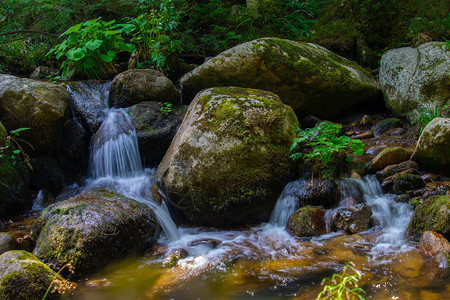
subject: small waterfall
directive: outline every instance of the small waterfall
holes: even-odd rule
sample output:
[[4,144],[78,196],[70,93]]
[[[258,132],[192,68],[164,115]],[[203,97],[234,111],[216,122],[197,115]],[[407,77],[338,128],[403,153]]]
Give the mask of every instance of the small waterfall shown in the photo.
[[287,184],[277,201],[270,218],[270,223],[276,226],[283,227],[285,226],[291,214],[295,212],[295,210],[298,200],[298,191],[301,187],[305,185],[306,181],[305,179],[298,179]]
[[[86,187],[88,189],[96,187],[111,190],[149,206],[154,212],[164,232],[169,240],[175,240],[179,239],[178,229],[172,219],[165,204],[160,205],[154,201],[150,189],[155,180],[155,170],[144,169],[140,157],[136,132],[130,117],[125,109],[108,108],[104,111],[104,118],[100,127],[92,138],[90,148],[89,175],[90,179]],[[77,97],[78,101],[83,103],[83,99],[94,97],[101,100],[107,106],[110,82],[101,84],[87,83],[78,83],[76,88],[70,90],[72,97]]]

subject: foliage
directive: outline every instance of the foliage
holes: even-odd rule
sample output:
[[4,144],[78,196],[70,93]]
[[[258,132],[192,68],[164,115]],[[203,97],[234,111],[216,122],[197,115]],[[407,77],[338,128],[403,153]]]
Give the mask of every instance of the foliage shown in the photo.
[[361,294],[365,293],[363,289],[359,287],[358,282],[361,278],[361,272],[355,268],[355,264],[350,261],[345,265],[343,269],[342,274],[333,274],[331,279],[327,278],[322,281],[322,286],[325,282],[330,281],[330,284],[324,286],[323,290],[319,293],[316,299],[317,300],[333,299],[337,300],[346,299],[365,299]]
[[122,33],[129,33],[133,30],[133,26],[129,24],[115,24],[115,20],[107,22],[101,20],[101,18],[97,18],[73,26],[63,33],[62,36],[67,36],[63,42],[55,46],[48,54],[55,54],[57,59],[64,57],[64,61],[61,65],[63,77],[67,77],[70,69],[74,67],[82,71],[90,78],[105,78],[109,74],[108,70],[114,67],[112,63],[116,56],[116,52],[121,51],[135,52],[135,45],[125,42]]
[[421,134],[424,128],[434,119],[440,117],[446,117],[450,116],[450,105],[445,105],[441,107],[435,105],[433,106],[429,105],[431,106],[425,106],[421,108],[418,109],[418,121],[420,125],[420,134]]
[[161,111],[162,115],[166,115],[167,116],[171,111],[172,113],[172,104],[168,102],[163,102],[165,103],[160,102],[160,113]]
[[45,300],[52,288],[53,286],[53,292],[57,291],[63,294],[65,293],[67,289],[69,289],[73,288],[72,284],[65,284],[59,280],[59,276],[61,272],[65,269],[67,269],[71,274],[75,274],[74,273],[73,261],[71,261],[62,266],[59,270],[54,276],[44,295],[43,296],[42,300]]
[[173,33],[178,27],[181,11],[175,7],[174,0],[159,0],[161,1],[151,2],[143,1],[140,8],[143,12],[138,17],[125,19],[128,23],[133,26],[132,37],[131,42],[135,44],[139,50],[137,65],[138,67],[152,67],[163,72],[168,68],[166,64],[166,56],[181,51],[181,41],[173,38]]
[[[360,156],[363,154],[363,144],[360,140],[352,139],[346,136],[337,136],[343,126],[326,122],[316,124],[315,128],[297,129],[297,136],[294,140],[290,150],[292,153],[289,158],[296,159],[303,159],[311,168],[314,173],[318,173],[321,178],[328,179],[333,178],[339,170],[339,167],[342,163],[345,157],[346,161],[352,161],[354,157],[346,155],[350,153]],[[296,150],[299,146],[303,146],[308,150],[297,152]]]
[[12,160],[12,164],[16,167],[17,162],[20,158],[21,155],[23,160],[30,169],[32,169],[30,162],[29,157],[24,150],[21,143],[25,143],[33,149],[34,149],[32,145],[23,139],[19,138],[21,132],[32,128],[18,128],[18,129],[10,131],[10,134],[6,138],[6,143],[4,147],[0,147],[0,158],[5,157]]

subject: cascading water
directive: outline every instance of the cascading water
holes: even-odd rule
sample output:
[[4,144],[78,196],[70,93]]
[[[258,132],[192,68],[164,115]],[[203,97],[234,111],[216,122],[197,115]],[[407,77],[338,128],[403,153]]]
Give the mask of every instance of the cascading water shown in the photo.
[[[179,238],[179,234],[177,228],[164,204],[160,205],[154,201],[150,188],[154,181],[155,170],[143,169],[140,157],[136,132],[131,119],[125,109],[109,108],[104,110],[104,119],[100,127],[92,138],[91,142],[89,170],[90,180],[86,187],[88,189],[95,187],[106,188],[145,204],[153,210],[164,232],[169,240],[175,240]],[[104,84],[82,84],[80,89],[75,89],[71,90],[72,97],[81,97],[81,103],[84,97],[96,97],[107,104],[110,83]]]

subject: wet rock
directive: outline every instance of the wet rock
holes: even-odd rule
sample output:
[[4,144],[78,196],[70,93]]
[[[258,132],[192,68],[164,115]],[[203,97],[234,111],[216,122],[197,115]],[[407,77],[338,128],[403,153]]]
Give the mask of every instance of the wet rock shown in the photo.
[[14,237],[10,233],[4,232],[0,232],[0,255],[11,250],[17,249],[16,248],[16,243]]
[[33,208],[33,210],[37,210],[45,207],[49,205],[54,203],[56,199],[55,198],[50,191],[49,191],[45,189],[40,189],[42,190],[39,190],[37,195],[34,201]]
[[395,113],[405,116],[411,121],[416,121],[418,117],[417,109],[423,106],[432,105],[442,106],[449,103],[449,95],[450,61],[444,43],[436,42],[431,42],[421,45],[416,48],[408,47],[389,50],[382,55],[379,77],[381,88],[385,96],[386,106]]
[[67,292],[74,288],[76,284],[67,281],[53,271],[46,265],[38,260],[34,255],[25,251],[16,250],[3,253],[0,257],[0,299],[11,300],[13,299],[18,300],[41,299],[52,282],[53,278],[57,278],[53,285],[56,289],[48,294],[46,299],[59,299],[62,293]]
[[341,229],[353,234],[364,231],[368,229],[369,222],[372,215],[372,211],[371,207],[365,204],[358,204],[354,206],[349,208],[339,208],[336,213],[336,216],[334,217],[334,221],[338,229]]
[[372,118],[368,115],[364,115],[360,122],[360,125],[364,126],[368,126],[372,121]]
[[328,180],[320,180],[316,179],[311,181],[299,181],[295,191],[295,195],[298,199],[297,203],[296,208],[300,208],[304,206],[310,205],[317,206],[322,206],[326,208],[330,208],[334,206],[339,200],[339,187],[336,181]]
[[30,76],[30,79],[45,79],[49,77],[49,76],[53,77],[58,76],[60,75],[60,71],[61,70],[52,68],[45,66],[40,66],[36,68]]
[[265,91],[232,87],[207,89],[198,94],[191,104],[183,121],[167,152],[158,168],[156,175],[171,207],[175,207],[185,215],[190,221],[200,225],[209,225],[219,227],[226,227],[257,223],[267,219],[284,186],[295,177],[294,163],[288,158],[289,148],[295,135],[295,128],[299,126],[297,119],[291,108],[283,104],[276,95]]
[[402,128],[394,128],[386,132],[386,135],[391,136],[402,136],[406,131],[406,129]]
[[62,140],[62,128],[68,114],[69,100],[69,94],[63,87],[46,82],[28,79],[24,79],[9,75],[0,75],[0,118],[4,126],[11,130],[21,128],[32,128],[20,133],[20,137],[33,145],[35,151],[40,153],[53,154]]
[[161,110],[161,104],[158,102],[142,102],[129,108],[129,114],[135,126],[136,130],[141,157],[145,166],[157,166],[167,151],[176,133],[180,126],[186,112],[186,107],[182,106],[173,107],[169,113],[163,113]]
[[38,190],[44,188],[56,194],[63,188],[64,184],[64,174],[55,158],[48,156],[34,156],[30,161],[33,168],[31,172],[31,182],[30,187],[35,190]]
[[443,195],[441,196],[434,196],[424,201],[418,205],[407,229],[407,235],[411,238],[418,241],[422,235],[424,231],[434,231],[443,235],[446,239],[450,239],[450,195]]
[[135,104],[145,101],[168,102],[175,104],[180,104],[180,95],[172,82],[159,71],[152,69],[137,69],[135,70],[129,70],[119,74],[113,80],[110,87],[110,106],[119,107],[129,107]]
[[387,148],[380,152],[377,156],[373,158],[371,162],[366,166],[366,170],[370,172],[374,172],[379,171],[389,165],[396,164],[408,160],[410,157],[409,153],[404,148],[400,147],[395,147],[391,148]]
[[396,118],[388,118],[390,119],[385,119],[378,122],[374,125],[372,129],[374,133],[377,137],[385,133],[391,129],[398,127],[402,127],[400,126],[402,125],[400,120]]
[[318,236],[326,233],[326,226],[324,217],[325,211],[322,207],[306,206],[301,208],[292,214],[289,219],[286,225],[286,231],[293,236],[300,237],[307,237]]
[[395,194],[402,194],[407,192],[408,191],[418,189],[425,187],[426,183],[425,182],[421,177],[420,175],[410,174],[401,174],[397,176],[396,176],[393,181],[393,190]]
[[80,160],[82,161],[82,157],[87,157],[90,136],[87,130],[75,119],[70,119],[65,122],[64,127],[64,153],[67,157]]
[[182,249],[177,249],[169,253],[164,259],[162,263],[165,268],[169,268],[174,267],[177,265],[178,261],[185,258],[189,256],[189,254],[185,249],[181,248]]
[[450,175],[450,131],[450,118],[435,118],[425,127],[416,146],[412,159],[418,162],[426,170],[439,173],[446,175]]
[[384,145],[378,145],[371,147],[369,149],[368,148],[365,154],[368,155],[376,155],[386,148],[388,146]]
[[436,232],[432,231],[425,231],[422,235],[419,243],[419,247],[422,254],[426,256],[434,256],[440,253],[445,253],[450,254],[450,245],[449,241],[440,234]]
[[354,135],[351,137],[354,139],[366,139],[373,138],[374,136],[374,134],[372,130],[368,130],[370,131],[366,131],[360,134]]
[[150,257],[157,257],[161,256],[165,254],[168,248],[168,246],[162,246],[158,245],[151,248],[151,249],[146,255]]
[[401,194],[399,195],[395,195],[394,197],[394,201],[398,202],[399,203],[408,203],[410,199],[410,196],[407,194]]
[[160,229],[153,212],[145,205],[112,192],[100,189],[94,189],[87,191],[68,200],[62,201],[48,207],[33,225],[32,234],[33,240],[37,241],[33,253],[44,262],[51,264],[58,268],[71,261],[77,277],[97,270],[112,262],[125,257],[136,252],[144,252],[158,237]]
[[439,176],[435,174],[431,173],[426,173],[422,175],[422,179],[426,182],[428,183],[429,182],[434,182],[439,180]]
[[439,252],[436,256],[433,257],[433,258],[435,262],[438,266],[441,269],[445,269],[445,270],[449,268],[449,262],[448,253]]
[[190,245],[190,246],[194,246],[203,245],[207,246],[213,249],[217,247],[220,243],[219,241],[212,239],[200,239],[202,240],[197,240],[192,242]]
[[291,106],[298,116],[305,116],[311,114],[320,118],[345,115],[359,106],[366,106],[377,102],[380,95],[373,77],[358,65],[343,58],[317,45],[274,38],[262,38],[238,45],[218,55],[192,71],[184,75],[180,80],[187,99],[192,99],[196,93],[207,88],[221,86],[237,86],[267,90],[277,94],[285,104]]
[[376,176],[378,180],[378,181],[383,182],[386,178],[396,174],[399,173],[406,171],[411,170],[410,173],[413,174],[420,174],[418,170],[419,170],[419,166],[416,162],[412,161],[405,161],[398,164],[390,165],[386,166],[383,170],[376,172]]
[[314,127],[319,123],[323,121],[315,116],[311,115],[307,115],[300,120],[300,125],[301,123],[302,128],[312,128]]

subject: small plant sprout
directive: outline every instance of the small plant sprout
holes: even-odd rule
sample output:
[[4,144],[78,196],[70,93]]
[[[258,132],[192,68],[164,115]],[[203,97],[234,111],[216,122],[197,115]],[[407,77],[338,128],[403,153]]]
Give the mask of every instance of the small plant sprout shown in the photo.
[[[20,155],[22,155],[23,160],[31,170],[32,168],[29,158],[22,146],[21,143],[24,143],[31,147],[34,151],[34,147],[29,143],[23,139],[19,138],[20,132],[31,129],[32,128],[19,128],[10,132],[6,139],[6,143],[4,147],[0,147],[0,158],[6,157],[7,159],[11,159],[14,166],[16,166],[17,160],[20,159]],[[11,152],[5,152],[9,149],[11,149]]]
[[60,276],[59,276],[61,272],[65,269],[66,269],[72,274],[74,274],[74,271],[73,262],[71,261],[62,266],[59,270],[54,276],[43,297],[42,300],[45,300],[49,292],[54,293],[57,291],[61,294],[64,294],[65,292],[74,288],[74,284],[68,281],[61,280]]
[[[361,280],[361,272],[355,268],[355,264],[350,261],[345,265],[341,274],[333,274],[332,278],[324,278],[321,284],[325,287],[318,295],[316,299],[317,300],[333,299],[336,300],[349,300],[358,299],[362,300],[366,299],[362,296],[365,292],[358,284],[359,280]],[[330,282],[326,285],[323,284]]]
[[172,104],[168,102],[160,102],[160,111],[162,114],[163,115],[167,116],[171,111],[172,113]]

